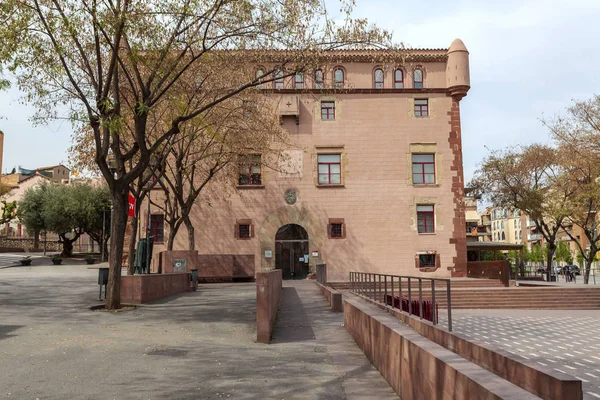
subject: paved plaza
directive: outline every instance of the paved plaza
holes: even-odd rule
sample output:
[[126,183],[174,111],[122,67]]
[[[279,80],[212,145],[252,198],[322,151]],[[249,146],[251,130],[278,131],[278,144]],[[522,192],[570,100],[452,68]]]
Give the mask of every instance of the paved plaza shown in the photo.
[[573,376],[583,381],[584,399],[600,398],[600,311],[524,310],[455,310],[452,317],[455,332],[472,339],[475,339],[491,347],[498,347],[524,358],[530,363],[545,368],[550,368]]
[[0,399],[307,399],[398,399],[394,392],[361,352],[343,328],[343,314],[330,313],[322,296],[313,282],[294,282],[284,287],[281,306],[271,345],[255,344],[255,287],[254,283],[201,285],[198,292],[188,293],[125,312],[113,313],[89,311],[87,307],[97,304],[96,271],[80,266],[38,267],[0,269]]

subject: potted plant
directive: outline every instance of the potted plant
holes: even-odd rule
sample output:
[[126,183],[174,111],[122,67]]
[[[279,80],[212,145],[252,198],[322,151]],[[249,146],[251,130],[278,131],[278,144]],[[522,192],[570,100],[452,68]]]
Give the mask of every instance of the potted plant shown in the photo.
[[87,264],[90,265],[94,264],[96,260],[96,258],[91,255],[88,255],[84,258]]
[[54,265],[61,265],[62,261],[62,259],[59,255],[55,255],[52,257],[52,261]]
[[22,266],[30,266],[32,261],[31,258],[31,256],[26,256],[21,259],[20,262]]

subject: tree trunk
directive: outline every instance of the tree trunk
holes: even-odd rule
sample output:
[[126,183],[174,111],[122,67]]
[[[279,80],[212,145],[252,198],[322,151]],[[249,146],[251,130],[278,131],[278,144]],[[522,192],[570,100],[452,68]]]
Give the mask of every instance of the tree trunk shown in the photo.
[[139,211],[136,206],[136,216],[132,218],[131,223],[132,227],[128,249],[127,272],[128,275],[133,275],[134,271],[134,266],[137,240]]
[[549,282],[551,281],[553,257],[556,250],[556,245],[554,244],[550,245],[549,243],[547,250],[547,258],[546,262],[547,266],[547,281]]
[[172,251],[174,246],[174,241],[176,234],[178,230],[175,226],[175,224],[171,225],[170,223],[169,226],[169,233],[167,243],[167,251]]
[[126,229],[128,209],[128,189],[126,185],[121,185],[116,181],[112,193],[112,204],[113,208],[112,225],[110,239],[109,268],[109,275],[107,289],[107,296],[105,306],[109,310],[119,309],[121,305],[120,300],[120,287],[121,269],[124,243],[124,237]]
[[193,250],[195,249],[195,229],[191,220],[188,215],[184,217],[184,223],[187,229],[188,237],[188,250],[192,251]]
[[70,239],[66,238],[66,234],[60,234],[59,236],[61,239],[63,247],[61,254],[62,257],[71,257],[73,253],[73,243],[78,239],[80,235],[78,234],[72,239]]
[[34,231],[34,247],[35,249],[39,249],[39,238],[40,232],[41,231],[38,230]]

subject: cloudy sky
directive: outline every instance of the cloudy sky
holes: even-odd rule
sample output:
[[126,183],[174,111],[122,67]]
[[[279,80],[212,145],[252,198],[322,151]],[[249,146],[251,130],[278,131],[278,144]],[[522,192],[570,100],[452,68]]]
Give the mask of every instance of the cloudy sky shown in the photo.
[[[461,103],[465,175],[466,181],[470,178],[478,163],[487,152],[486,147],[493,149],[515,144],[549,140],[546,130],[540,124],[539,119],[563,112],[573,99],[586,99],[600,92],[600,1],[596,0],[436,0],[407,1],[403,0],[357,0],[356,16],[364,16],[377,24],[394,32],[395,39],[413,47],[448,47],[454,38],[462,38],[470,52],[472,89]],[[28,120],[32,113],[32,109],[19,103],[20,94],[15,88],[0,94],[0,130],[5,131],[4,172],[18,165],[29,168],[66,162],[71,130],[68,122],[53,123],[48,126],[34,127]]]

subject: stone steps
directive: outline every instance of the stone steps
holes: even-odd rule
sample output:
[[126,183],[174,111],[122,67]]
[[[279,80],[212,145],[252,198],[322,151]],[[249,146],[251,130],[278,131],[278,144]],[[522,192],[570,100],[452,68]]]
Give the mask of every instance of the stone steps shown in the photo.
[[[600,309],[600,288],[564,288],[556,287],[520,288],[458,289],[451,292],[452,309],[483,309],[487,308],[500,309],[554,309],[573,310],[578,309],[583,310]],[[436,289],[436,302],[440,308],[447,308],[447,298],[445,290]],[[431,300],[431,291],[423,289],[422,294],[422,300]],[[418,300],[418,291],[412,290],[411,299]],[[402,290],[403,297],[407,297],[407,290]],[[399,295],[396,289],[393,294]]]

